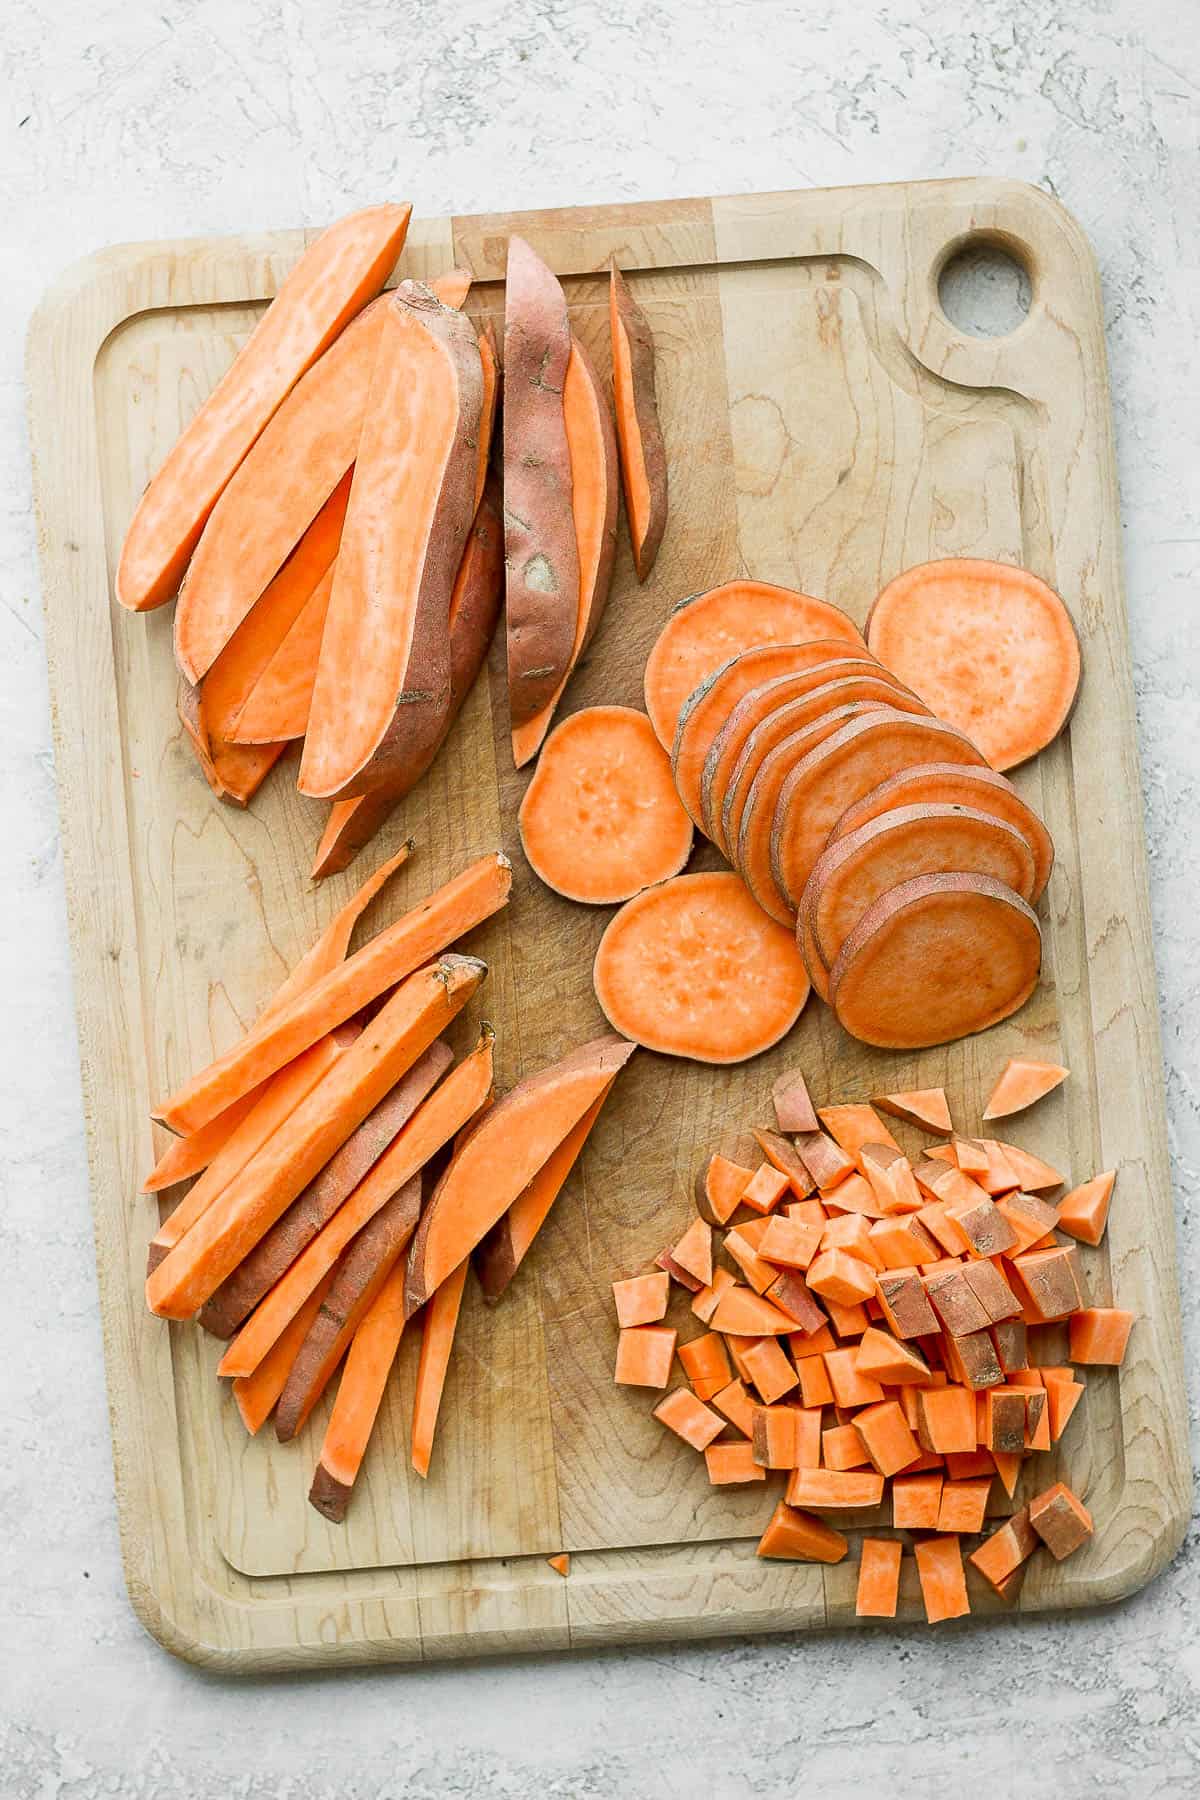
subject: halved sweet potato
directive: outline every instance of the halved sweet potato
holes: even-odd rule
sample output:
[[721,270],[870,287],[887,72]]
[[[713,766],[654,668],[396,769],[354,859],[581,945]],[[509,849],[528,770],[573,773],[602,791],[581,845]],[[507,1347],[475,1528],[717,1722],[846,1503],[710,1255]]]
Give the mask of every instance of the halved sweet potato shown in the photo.
[[945,874],[920,876],[893,889],[874,902],[845,941],[831,973],[831,997],[837,1017],[847,1032],[865,1042],[887,1048],[915,1048],[950,1041],[982,1030],[1015,1012],[1033,992],[1040,971],[1041,937],[1036,915],[1018,895],[988,875]]
[[849,617],[832,604],[789,589],[751,580],[738,580],[680,601],[670,614],[648,658],[644,678],[647,711],[663,746],[670,751],[684,703],[700,684],[731,657],[752,646],[801,643],[812,638],[839,638],[863,650],[862,636]]
[[[142,496],[124,540],[116,581],[117,599],[126,607],[138,612],[162,605],[174,595],[210,512],[253,444],[294,386],[360,309],[383,287],[403,244],[412,208],[407,203],[374,207],[351,214],[328,229],[303,253],[225,376],[189,422]],[[196,681],[208,664],[183,667],[188,679]],[[301,533],[297,531],[268,575],[273,574]]]
[[1053,866],[1054,848],[1049,832],[1036,812],[1025,802],[1005,776],[988,767],[953,763],[926,763],[896,772],[846,809],[829,833],[831,842],[886,812],[902,806],[940,804],[967,806],[997,816],[1020,831],[1030,844],[1035,864],[1034,890],[1030,900],[1035,903],[1045,888]]
[[385,301],[382,330],[321,649],[298,785],[303,793],[317,798],[346,798],[403,780],[440,739],[450,694],[449,607],[471,522],[483,380],[475,331],[463,314],[442,305],[429,289],[407,282]]
[[564,396],[572,342],[564,294],[553,273],[522,237],[509,239],[505,294],[503,449],[509,704],[514,731],[548,706],[569,671],[576,634],[580,585],[580,561],[572,503],[571,457],[566,425]]
[[522,844],[531,867],[547,885],[568,898],[590,904],[612,904],[679,873],[692,850],[692,826],[672,783],[669,761],[645,715],[628,707],[604,706],[584,709],[561,722],[547,739],[518,814]]
[[770,1047],[789,1032],[807,999],[808,981],[790,932],[769,919],[757,906],[740,878],[730,872],[683,875],[650,889],[628,902],[608,924],[595,958],[594,981],[598,1002],[615,1030],[653,1050],[710,1063],[738,1063]]
[[780,791],[771,832],[771,872],[780,891],[794,908],[832,827],[848,805],[891,774],[918,761],[940,760],[979,764],[984,760],[981,752],[959,732],[935,718],[913,717],[894,709],[878,711],[848,722],[835,734],[809,752],[789,773]]
[[1027,760],[1055,738],[1067,722],[1077,694],[1081,669],[1079,645],[1071,618],[1058,594],[1030,571],[1011,565],[974,559],[949,559],[916,566],[897,577],[879,594],[868,619],[867,634],[872,650],[914,688],[935,712],[977,744],[992,767],[1001,771]]
[[667,464],[657,406],[654,341],[649,325],[613,258],[610,265],[610,316],[614,399],[621,453],[621,466],[634,562],[639,582],[644,582],[656,558],[666,524],[668,500]]
[[960,872],[992,875],[1029,901],[1032,897],[1035,861],[1027,841],[1016,829],[993,816],[969,808],[949,806],[909,806],[893,810],[829,844],[819,858],[804,889],[799,910],[803,926],[800,942],[814,987],[825,996],[828,989],[827,975],[845,939],[871,904],[885,892],[918,875]]

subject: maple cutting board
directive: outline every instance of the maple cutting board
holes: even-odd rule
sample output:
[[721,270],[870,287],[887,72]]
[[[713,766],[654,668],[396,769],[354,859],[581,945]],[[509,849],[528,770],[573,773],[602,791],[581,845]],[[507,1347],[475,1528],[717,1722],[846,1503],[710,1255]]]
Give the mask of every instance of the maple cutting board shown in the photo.
[[[606,261],[615,251],[653,325],[671,477],[671,520],[652,580],[638,588],[624,537],[604,625],[567,695],[566,711],[600,700],[639,704],[644,656],[674,600],[744,572],[831,598],[861,621],[878,587],[909,563],[959,553],[1024,561],[1063,593],[1081,634],[1086,675],[1071,729],[1016,780],[1053,829],[1059,860],[1044,903],[1045,979],[1020,1016],[978,1038],[918,1054],[886,1055],[849,1041],[814,1000],[785,1046],[744,1067],[715,1070],[637,1053],[520,1278],[494,1311],[470,1288],[429,1482],[410,1474],[406,1446],[416,1344],[408,1342],[346,1524],[332,1527],[305,1503],[328,1401],[296,1445],[248,1439],[214,1373],[220,1347],[193,1327],[166,1326],[143,1308],[144,1250],[159,1208],[137,1188],[156,1151],[148,1106],[237,1035],[374,858],[316,889],[306,879],[323,814],[297,796],[286,759],[246,813],[213,801],[176,720],[170,609],[131,618],[112,601],[111,573],[135,499],[308,240],[302,233],[117,247],[74,267],[42,305],[28,345],[36,494],[118,1496],[130,1595],[147,1628],[180,1655],[232,1670],[427,1657],[852,1623],[856,1557],[836,1567],[760,1563],[753,1549],[779,1485],[710,1489],[701,1460],[649,1418],[654,1395],[614,1387],[610,1280],[635,1272],[685,1225],[695,1170],[714,1148],[746,1159],[780,1067],[799,1063],[820,1100],[943,1083],[967,1129],[1009,1053],[1062,1059],[1073,1078],[1010,1133],[1080,1179],[1116,1165],[1117,1196],[1106,1246],[1084,1254],[1089,1295],[1140,1315],[1123,1371],[1089,1371],[1086,1403],[1054,1456],[1036,1459],[1038,1485],[1066,1473],[1095,1515],[1095,1541],[1063,1567],[1038,1558],[1016,1603],[1023,1610],[1112,1600],[1148,1580],[1178,1545],[1190,1503],[1163,1090],[1098,279],[1085,238],[1053,200],[1022,184],[976,180],[416,222],[400,271],[426,277],[465,263],[477,277],[468,310],[500,322],[506,238],[519,229],[563,278],[576,331],[608,371]],[[609,910],[581,909],[543,890],[522,861],[514,816],[525,783],[508,758],[500,645],[435,767],[397,816],[377,854],[412,832],[419,849],[382,908],[385,919],[498,842],[517,868],[511,908],[468,941],[492,966],[474,1015],[495,1021],[502,1086],[602,1029],[589,971]],[[1033,277],[1029,318],[1005,339],[965,337],[939,310],[937,274],[955,249],[984,238],[1014,249]],[[905,1560],[902,1617],[920,1616],[911,1557]],[[565,1582],[543,1560],[563,1548],[574,1556]],[[971,1579],[977,1610],[995,1607]]]

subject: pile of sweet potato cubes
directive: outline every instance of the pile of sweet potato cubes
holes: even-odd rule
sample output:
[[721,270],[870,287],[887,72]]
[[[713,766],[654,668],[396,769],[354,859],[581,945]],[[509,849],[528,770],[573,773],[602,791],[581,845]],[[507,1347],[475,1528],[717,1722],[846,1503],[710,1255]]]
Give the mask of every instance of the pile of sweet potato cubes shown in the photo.
[[[980,1538],[967,1559],[999,1595],[1013,1597],[1029,1558],[1042,1546],[1062,1560],[1093,1535],[1090,1513],[1062,1481],[1013,1510],[1023,1464],[1060,1441],[1086,1389],[1079,1366],[1121,1364],[1134,1320],[1127,1311],[1087,1305],[1078,1243],[1099,1244],[1105,1230],[1115,1177],[1106,1171],[1056,1200],[1065,1178],[1036,1156],[996,1139],[958,1136],[943,1089],[878,1096],[874,1102],[814,1108],[802,1075],[788,1074],[774,1088],[777,1130],[754,1131],[765,1161],[755,1170],[713,1154],[697,1180],[699,1215],[649,1272],[613,1284],[619,1332],[615,1380],[628,1385],[669,1388],[676,1356],[688,1380],[659,1401],[654,1416],[704,1457],[712,1484],[767,1481],[780,1470],[787,1482],[757,1548],[760,1556],[838,1563],[850,1548],[836,1524],[874,1509],[879,1523],[909,1533],[930,1622],[969,1612],[962,1539]],[[861,1539],[857,1611],[868,1618],[895,1616],[904,1540],[869,1534]],[[983,1115],[989,1121],[1032,1105],[1067,1076],[1058,1066],[1016,1061],[1006,1067]],[[691,1311],[707,1330],[685,1342],[665,1321],[672,1281],[692,1292]],[[915,1164],[902,1152],[881,1112],[940,1137]],[[1044,1351],[1065,1326],[1068,1361]],[[729,1267],[714,1261],[715,1227]]]

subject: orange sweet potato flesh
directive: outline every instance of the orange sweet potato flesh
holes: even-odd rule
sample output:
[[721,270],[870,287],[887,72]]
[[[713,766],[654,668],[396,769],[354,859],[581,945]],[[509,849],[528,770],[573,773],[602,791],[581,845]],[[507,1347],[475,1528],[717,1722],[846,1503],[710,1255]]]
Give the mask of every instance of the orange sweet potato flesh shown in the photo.
[[460,1130],[491,1097],[494,1034],[486,1027],[475,1049],[436,1088],[356,1188],[264,1298],[223,1357],[217,1373],[236,1376],[252,1372],[311,1293],[355,1238]]
[[838,1019],[852,1036],[884,1048],[914,1048],[951,1041],[983,1029],[1016,1011],[1034,991],[1040,970],[1041,940],[1037,917],[1020,897],[989,876],[949,874],[918,877],[886,893],[868,909],[844,943],[831,973],[831,999]]
[[483,494],[461,562],[450,602],[450,694],[441,732],[427,756],[408,764],[399,778],[361,797],[334,802],[318,848],[312,874],[314,881],[341,871],[376,834],[440,750],[472,688],[486,657],[500,612],[504,581],[503,536],[498,487],[493,481]]
[[418,284],[405,283],[383,303],[382,326],[322,644],[298,784],[301,792],[315,798],[347,798],[399,780],[439,741],[450,693],[449,611],[453,589],[472,521],[483,382],[477,337],[469,321]]
[[864,1537],[861,1541],[859,1575],[856,1594],[856,1615],[860,1617],[894,1618],[897,1610],[902,1548],[900,1540],[873,1539]]
[[402,1302],[402,1264],[397,1261],[357,1328],[351,1342],[309,1493],[310,1504],[332,1522],[342,1523],[370,1439],[404,1329]]
[[667,758],[645,714],[626,707],[601,705],[577,712],[557,726],[546,741],[518,814],[522,844],[531,867],[548,887],[576,902],[601,905],[625,901],[643,889],[680,873],[692,848],[692,824],[677,795]]
[[201,1173],[253,1107],[259,1096],[259,1090],[252,1090],[190,1137],[173,1137],[142,1185],[142,1192],[158,1192]]
[[915,804],[941,804],[966,806],[997,816],[1020,831],[1028,841],[1034,857],[1035,873],[1032,903],[1036,903],[1048,881],[1054,862],[1053,842],[1043,822],[1004,776],[984,766],[943,762],[919,764],[895,773],[845,809],[830,833],[830,842],[894,808]]
[[199,1324],[218,1337],[230,1338],[376,1163],[454,1061],[450,1049],[436,1040],[387,1094],[200,1310]]
[[173,1319],[190,1317],[210,1297],[389,1090],[460,1011],[485,976],[487,967],[474,958],[448,955],[406,979],[355,1042],[154,1271],[146,1284],[150,1310]]
[[284,743],[305,735],[334,573],[331,565],[259,676],[231,726],[237,743],[244,745]]
[[235,1378],[232,1383],[232,1392],[244,1425],[251,1435],[255,1435],[272,1411],[283,1390],[292,1367],[335,1277],[332,1268],[294,1317],[252,1374]]
[[[174,595],[208,517],[234,473],[290,391],[359,309],[381,290],[403,246],[411,208],[404,204],[374,207],[348,216],[321,235],[302,255],[224,378],[190,421],[141,498],[125,538],[116,580],[117,600],[132,611],[143,611],[163,604]],[[195,681],[204,670],[198,666],[184,671]]]
[[966,1615],[970,1612],[959,1541],[956,1536],[941,1536],[919,1540],[915,1546],[915,1554],[927,1619],[931,1623]]
[[[611,1089],[611,1084],[595,1099],[480,1243],[473,1259],[485,1299],[497,1300],[513,1279],[574,1166]],[[666,1283],[665,1275],[645,1278]]]
[[1007,1116],[1027,1108],[1056,1088],[1067,1078],[1069,1071],[1062,1066],[1014,1057],[1007,1064],[993,1089],[983,1113],[983,1120],[988,1121]]
[[596,955],[593,973],[596,996],[613,1029],[655,1051],[711,1063],[735,1063],[758,1054],[787,1035],[807,1000],[808,981],[791,933],[768,918],[756,905],[740,878],[730,872],[683,875],[650,889],[625,904],[607,926]]
[[932,1132],[949,1134],[954,1129],[944,1088],[926,1090],[910,1090],[873,1097],[875,1107],[921,1129]]
[[1106,1227],[1116,1176],[1116,1170],[1109,1170],[1076,1187],[1064,1197],[1059,1212],[1058,1227],[1081,1241],[1096,1247],[1101,1241]]
[[840,1562],[848,1552],[848,1539],[821,1520],[780,1500],[759,1542],[756,1553],[759,1557],[830,1563]]
[[564,392],[573,348],[565,298],[556,277],[525,240],[515,235],[509,239],[505,295],[503,447],[509,706],[514,733],[551,704],[570,670],[576,639],[581,578],[579,547],[572,503],[571,452],[566,425]]
[[1081,669],[1079,645],[1071,618],[1058,595],[1030,571],[1011,565],[972,559],[949,559],[916,566],[894,579],[879,595],[868,618],[867,637],[872,651],[927,701],[934,713],[970,737],[993,768],[1002,771],[1029,759],[1053,740],[1066,724],[1077,695]]
[[834,638],[850,643],[861,656],[864,642],[850,618],[832,604],[783,587],[749,580],[738,580],[680,601],[671,612],[648,657],[644,679],[645,706],[664,749],[671,749],[684,704],[700,685],[733,656],[753,646],[802,643],[808,640]]
[[156,1115],[175,1130],[194,1131],[326,1033],[362,1009],[505,904],[511,887],[511,867],[504,855],[497,853],[479,859],[314,984],[294,996],[287,1007],[262,1021],[227,1052],[185,1084],[159,1108]]
[[563,410],[570,464],[572,514],[575,532],[580,583],[572,646],[566,671],[550,699],[529,720],[513,725],[512,746],[515,766],[520,768],[535,755],[545,736],[570,675],[596,631],[609,594],[617,534],[617,453],[611,418],[599,380],[583,346],[573,338],[563,391]]
[[527,1077],[485,1113],[458,1146],[427,1207],[408,1256],[405,1308],[410,1317],[473,1250],[523,1191],[591,1105],[608,1087],[633,1052],[634,1045],[607,1035],[579,1047],[555,1064]]
[[[746,696],[786,675],[803,675],[830,662],[850,661],[856,671],[865,673],[880,666],[863,653],[855,657],[853,647],[840,639],[819,639],[800,644],[767,644],[746,649],[728,659],[687,697],[681,709],[671,749],[672,771],[681,798],[695,824],[720,843],[704,805],[705,781],[717,738],[724,738],[724,728]],[[798,691],[820,684],[836,671],[830,670],[814,678]]]
[[414,1471],[423,1478],[428,1478],[438,1417],[470,1261],[465,1260],[443,1282],[426,1306],[423,1318],[423,1332],[414,1393],[411,1458]]
[[836,734],[807,753],[791,770],[780,791],[771,831],[771,870],[778,889],[795,908],[834,823],[847,806],[898,769],[918,761],[941,760],[980,764],[983,756],[964,736],[935,718],[910,716],[895,710],[883,709],[847,722]]
[[896,808],[828,844],[815,865],[802,894],[798,918],[799,940],[813,985],[827,998],[828,974],[844,941],[870,905],[888,890],[916,876],[946,872],[991,874],[1030,902],[1034,883],[1034,860],[1028,842],[1019,831],[994,816],[963,807],[918,805]]
[[614,402],[621,453],[621,466],[635,567],[639,582],[645,581],[657,557],[666,523],[668,508],[668,481],[666,455],[658,412],[654,342],[647,318],[635,300],[614,258],[611,263],[610,306]]

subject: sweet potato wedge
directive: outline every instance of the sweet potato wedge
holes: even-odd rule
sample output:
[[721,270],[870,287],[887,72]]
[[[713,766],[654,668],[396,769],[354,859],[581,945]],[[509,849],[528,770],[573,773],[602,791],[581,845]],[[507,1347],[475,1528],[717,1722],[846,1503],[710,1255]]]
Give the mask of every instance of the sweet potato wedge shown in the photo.
[[[302,255],[225,376],[188,424],[141,498],[125,538],[116,580],[117,598],[124,607],[139,612],[162,605],[175,594],[192,551],[216,502],[255,441],[293,387],[365,303],[381,290],[404,243],[411,207],[406,204],[374,207],[348,216],[324,232]],[[193,665],[184,670],[195,681],[204,669]]]
[[680,601],[670,614],[647,660],[644,684],[647,711],[663,746],[670,751],[684,703],[693,692],[731,657],[752,646],[801,643],[814,638],[846,640],[862,653],[863,639],[851,620],[834,605],[789,589],[755,581],[738,580]]
[[987,767],[953,763],[929,763],[898,771],[846,808],[830,832],[830,842],[894,808],[917,804],[941,804],[966,806],[995,815],[1019,830],[1029,843],[1036,863],[1032,903],[1036,903],[1048,881],[1054,861],[1054,844],[1043,822],[1004,776]]
[[515,235],[509,240],[505,296],[503,447],[509,706],[514,732],[549,705],[567,676],[576,640],[580,589],[580,558],[572,501],[571,453],[567,433],[564,396],[572,344],[565,299],[556,277],[525,240]]
[[791,933],[764,915],[738,876],[728,872],[684,875],[647,890],[629,902],[611,920],[601,940],[593,967],[597,1000],[615,1030],[655,1051],[711,1063],[740,1062],[770,1047],[790,1031],[808,996],[808,981]]
[[880,594],[869,615],[866,635],[873,652],[928,702],[932,710],[975,742],[992,768],[1003,771],[1028,759],[1053,740],[1067,723],[1077,695],[1081,670],[1079,645],[1071,618],[1058,595],[1030,571],[1011,565],[972,559],[949,559],[916,566],[895,578]]
[[862,1041],[888,1048],[914,1048],[953,1040],[981,1030],[1016,1011],[1032,993],[1040,971],[1041,939],[1036,916],[1020,897],[988,875],[925,875],[904,883],[874,902],[843,944],[830,978],[832,1005],[844,1028]]
[[938,805],[896,808],[827,845],[815,865],[800,899],[798,937],[814,988],[827,998],[829,972],[845,939],[869,906],[886,891],[918,875],[954,872],[992,875],[1030,902],[1035,874],[1033,854],[1023,834],[994,816],[963,807]]
[[658,553],[667,520],[668,502],[667,462],[658,411],[653,337],[646,317],[633,297],[614,257],[610,264],[610,318],[614,400],[621,455],[621,467],[634,563],[639,582],[645,582]]
[[481,1116],[471,1131],[460,1141],[425,1210],[409,1253],[405,1297],[406,1316],[412,1316],[471,1252],[527,1186],[587,1110],[608,1087],[635,1050],[632,1044],[608,1035],[579,1047],[555,1064],[529,1076]]
[[596,631],[608,597],[617,537],[617,453],[612,423],[598,377],[582,345],[573,339],[563,392],[563,410],[571,474],[571,498],[580,580],[572,646],[565,673],[548,701],[527,721],[513,726],[512,739],[514,762],[519,769],[538,752],[570,675]]
[[[578,1158],[611,1088],[611,1083],[596,1098],[481,1242],[473,1258],[485,1299],[496,1301],[508,1286],[536,1237]],[[664,1303],[658,1319],[665,1313],[665,1294],[668,1277],[665,1273],[642,1279],[663,1284]],[[622,1319],[622,1325],[653,1321]]]
[[575,713],[558,725],[546,741],[517,819],[525,855],[540,880],[557,892],[582,903],[604,905],[627,900],[643,889],[680,873],[692,848],[692,824],[677,795],[668,759],[645,714],[626,707],[601,705]]
[[500,612],[504,579],[503,538],[498,487],[493,481],[485,490],[464,552],[450,602],[450,695],[440,735],[426,756],[412,761],[397,779],[373,790],[369,795],[333,802],[312,870],[314,881],[343,870],[374,836],[415,783],[426,772],[451,729],[485,661]]
[[1058,1087],[1068,1076],[1069,1070],[1061,1066],[1023,1058],[1012,1058],[1007,1063],[991,1092],[982,1116],[985,1122],[1008,1116],[1024,1110]]
[[235,742],[240,745],[279,744],[303,737],[306,730],[334,573],[332,563],[260,674],[230,728]]
[[439,741],[450,693],[449,608],[471,523],[483,389],[477,336],[465,316],[441,304],[428,288],[406,282],[384,301],[380,338],[322,642],[298,784],[302,792],[315,798],[346,798],[395,783]]
[[983,756],[969,740],[938,719],[913,716],[894,710],[880,710],[852,720],[801,759],[789,773],[780,790],[771,831],[771,873],[780,892],[794,908],[835,821],[849,804],[896,770],[920,761],[945,760],[979,765]]
[[343,1522],[357,1476],[362,1465],[404,1329],[402,1302],[403,1265],[396,1263],[354,1332],[309,1493],[310,1504],[334,1524]]

